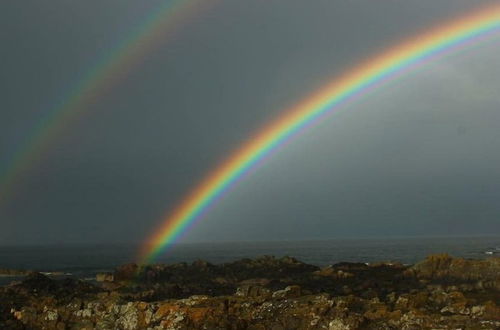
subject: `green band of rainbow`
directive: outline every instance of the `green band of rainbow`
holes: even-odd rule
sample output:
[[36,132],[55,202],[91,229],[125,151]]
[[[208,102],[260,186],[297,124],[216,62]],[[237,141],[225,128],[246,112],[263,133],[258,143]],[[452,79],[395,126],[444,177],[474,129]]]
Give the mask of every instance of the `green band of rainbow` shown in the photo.
[[92,109],[92,105],[98,97],[115,85],[126,76],[128,72],[150,52],[158,46],[164,43],[184,24],[210,6],[216,4],[217,0],[166,0],[148,16],[147,16],[129,36],[107,51],[94,66],[89,69],[81,80],[62,98],[60,102],[45,115],[31,130],[9,162],[0,167],[0,205],[12,194],[14,186],[23,173],[33,167],[49,147],[66,127],[84,113]]
[[156,257],[175,242],[207,209],[211,205],[231,186],[258,163],[298,132],[315,123],[343,103],[352,99],[359,94],[380,86],[386,81],[447,50],[469,45],[471,41],[498,32],[500,28],[500,5],[484,8],[474,13],[439,26],[379,55],[368,60],[326,86],[314,95],[285,113],[280,119],[266,127],[200,183],[174,211],[169,214],[142,247],[140,262],[144,264],[153,262]]

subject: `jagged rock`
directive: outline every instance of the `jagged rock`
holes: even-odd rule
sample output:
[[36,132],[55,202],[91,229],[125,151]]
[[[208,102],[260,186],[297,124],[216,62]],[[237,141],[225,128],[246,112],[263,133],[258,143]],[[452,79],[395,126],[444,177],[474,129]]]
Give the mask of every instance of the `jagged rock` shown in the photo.
[[3,276],[24,276],[29,274],[33,272],[32,271],[26,270],[8,269],[4,269],[0,268],[0,275]]
[[96,274],[96,281],[99,282],[113,282],[114,280],[114,274],[110,273],[100,273]]
[[423,262],[418,263],[406,271],[406,275],[413,276],[423,279],[441,279],[469,281],[475,281],[490,282],[490,288],[500,289],[500,257],[493,257],[482,260],[471,260],[460,258],[454,258],[446,254],[428,256]]
[[271,294],[270,290],[261,286],[245,285],[244,286],[238,287],[236,291],[235,295],[241,297],[269,297]]
[[272,297],[275,298],[295,298],[301,296],[302,291],[300,286],[296,285],[292,285],[294,286],[288,286],[284,289],[273,292]]
[[[220,265],[199,261],[192,264],[156,265],[141,267],[131,264],[120,267],[113,273],[112,281],[99,282],[99,286],[75,280],[55,280],[34,272],[20,283],[0,288],[0,329],[241,329],[458,329],[495,329],[500,327],[500,294],[492,283],[496,277],[493,272],[495,262],[458,261],[450,257],[432,257],[410,268],[398,264],[381,263],[368,265],[360,263],[342,263],[321,269],[288,257],[280,258],[266,256],[254,259],[246,259]],[[473,265],[473,272],[459,276],[457,269],[462,270],[464,262]]]
[[139,266],[138,265],[134,263],[129,263],[131,264],[126,264],[117,268],[114,273],[113,276],[114,276],[114,280],[119,281],[128,281],[134,279],[137,275],[139,270]]
[[336,269],[332,266],[328,266],[312,273],[319,276],[331,277],[337,279],[344,279],[355,276],[353,274],[340,269],[338,270]]

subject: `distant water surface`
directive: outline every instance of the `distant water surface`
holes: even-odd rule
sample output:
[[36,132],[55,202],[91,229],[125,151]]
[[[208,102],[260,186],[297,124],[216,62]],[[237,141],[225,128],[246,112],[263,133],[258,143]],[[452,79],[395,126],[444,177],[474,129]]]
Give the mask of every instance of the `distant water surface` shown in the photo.
[[[454,256],[468,258],[483,258],[496,255],[500,257],[500,237],[451,237],[446,238],[362,239],[344,239],[297,241],[209,243],[178,244],[165,255],[160,257],[158,263],[192,262],[197,259],[203,259],[213,263],[222,263],[244,258],[253,258],[264,255],[273,255],[279,257],[288,255],[307,263],[323,266],[343,261],[358,262],[397,261],[407,264],[415,263],[430,254],[447,253]],[[45,246],[0,247],[0,268],[19,269],[27,269],[41,271],[64,272],[80,278],[93,277],[97,272],[109,271],[119,265],[133,261],[139,247],[133,245],[94,245],[90,246],[76,245],[53,245]],[[13,278],[0,277],[0,284],[9,283]]]

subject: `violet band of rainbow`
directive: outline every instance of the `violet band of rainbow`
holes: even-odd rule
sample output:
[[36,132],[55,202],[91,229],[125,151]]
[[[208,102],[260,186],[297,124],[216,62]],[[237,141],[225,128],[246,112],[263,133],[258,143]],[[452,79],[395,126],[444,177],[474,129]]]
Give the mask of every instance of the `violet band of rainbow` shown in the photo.
[[413,67],[446,51],[474,45],[474,39],[480,39],[486,36],[496,36],[500,30],[500,5],[492,5],[481,9],[471,14],[444,23],[426,32],[419,34],[403,43],[367,60],[345,74],[337,78],[313,95],[286,112],[283,116],[260,131],[203,180],[161,223],[141,247],[139,262],[144,265],[152,262],[194,224],[201,219],[203,215],[226,191],[240,180],[246,173],[299,132],[313,125],[331,113],[342,104],[351,100],[363,93],[378,87],[402,72],[408,72]]
[[62,95],[61,99],[31,128],[26,136],[7,161],[0,165],[0,206],[6,202],[23,173],[27,171],[37,163],[66,128],[81,116],[91,110],[96,99],[121,81],[145,56],[164,43],[170,37],[175,35],[178,29],[195,17],[199,17],[201,12],[219,2],[219,0],[163,0],[161,5],[156,8],[134,29],[132,33],[105,52],[94,65],[88,69],[79,81]]

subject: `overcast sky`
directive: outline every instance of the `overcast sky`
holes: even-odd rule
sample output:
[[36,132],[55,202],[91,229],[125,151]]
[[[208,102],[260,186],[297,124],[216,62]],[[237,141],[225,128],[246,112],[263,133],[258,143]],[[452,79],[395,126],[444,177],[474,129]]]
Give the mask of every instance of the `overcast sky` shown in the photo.
[[[64,128],[43,155],[16,183],[7,203],[0,206],[0,244],[140,242],[196,183],[262,126],[356,63],[424,29],[491,1],[449,0],[221,0],[189,21],[132,67],[124,78],[98,98],[78,119]],[[219,241],[439,235],[498,234],[500,230],[500,96],[500,37],[489,43],[437,61],[348,106],[285,147],[225,196],[186,236],[184,241]],[[6,0],[0,2],[1,69],[0,80],[0,160],[4,166],[32,128],[107,51],[133,31],[163,1],[101,0],[70,1]]]

